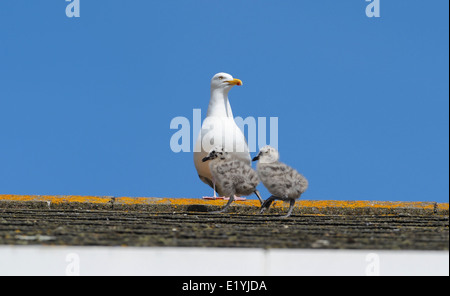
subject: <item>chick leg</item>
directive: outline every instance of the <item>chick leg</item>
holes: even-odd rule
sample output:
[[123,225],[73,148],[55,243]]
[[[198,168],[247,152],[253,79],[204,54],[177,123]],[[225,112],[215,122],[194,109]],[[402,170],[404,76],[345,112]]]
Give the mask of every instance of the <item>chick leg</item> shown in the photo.
[[286,218],[290,217],[291,213],[292,214],[294,207],[295,203],[295,199],[291,199],[290,201],[290,205],[287,215],[283,216],[282,217],[282,218]]
[[267,199],[262,205],[260,209],[260,214],[262,214],[268,209],[269,209],[271,205],[274,200],[278,199],[278,198],[272,195],[272,196]]
[[214,211],[210,213],[222,213],[226,211],[230,206],[234,200],[234,195],[230,196],[230,197],[226,205],[225,206],[225,207],[218,211]]

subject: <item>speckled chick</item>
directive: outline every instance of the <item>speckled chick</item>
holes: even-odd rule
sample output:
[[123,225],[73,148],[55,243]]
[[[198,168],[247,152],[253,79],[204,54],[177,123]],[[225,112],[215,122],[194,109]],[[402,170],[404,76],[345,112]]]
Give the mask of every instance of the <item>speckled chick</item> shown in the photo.
[[[229,198],[227,205],[221,210],[216,212],[218,213],[226,211],[234,200],[235,196],[246,196],[256,192],[256,187],[259,183],[259,179],[257,173],[247,164],[233,157],[221,147],[214,147],[205,158],[202,159],[203,162],[210,161],[210,170],[215,183],[220,187],[223,194]],[[262,200],[260,200],[260,201],[262,205]]]
[[290,201],[290,208],[285,218],[289,217],[292,213],[296,200],[305,192],[308,187],[308,181],[304,176],[291,167],[279,161],[279,154],[277,150],[270,146],[264,146],[260,151],[257,156],[253,158],[253,161],[259,160],[257,167],[257,173],[262,183],[272,195],[262,205],[260,213],[262,213],[269,208],[274,200]]

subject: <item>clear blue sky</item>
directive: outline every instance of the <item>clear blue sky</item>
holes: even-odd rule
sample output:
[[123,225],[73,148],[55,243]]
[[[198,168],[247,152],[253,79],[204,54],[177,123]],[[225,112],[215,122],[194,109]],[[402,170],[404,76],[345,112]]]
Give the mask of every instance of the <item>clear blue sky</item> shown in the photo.
[[381,18],[368,18],[365,13],[366,2],[362,0],[345,1],[191,0],[150,1],[146,0],[81,0],[81,18],[66,18],[64,0],[0,0],[0,194],[34,194],[182,197],[196,198],[213,192],[197,178],[191,153],[172,153],[168,142],[175,131],[169,128],[170,121],[178,115],[192,119],[192,108],[201,108],[204,116],[208,105],[210,79],[215,73],[225,71],[242,80],[245,85],[231,89],[230,100],[235,116],[279,117],[279,145],[281,160],[296,168],[310,180],[310,186],[303,199],[432,201],[449,202],[449,2],[443,0],[429,1],[381,0]]

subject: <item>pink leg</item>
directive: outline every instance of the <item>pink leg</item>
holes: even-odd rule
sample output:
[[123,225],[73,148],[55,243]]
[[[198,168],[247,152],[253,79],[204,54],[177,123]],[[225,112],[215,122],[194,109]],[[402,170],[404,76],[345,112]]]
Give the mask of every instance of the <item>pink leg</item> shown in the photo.
[[[213,178],[212,180],[213,186],[213,197],[207,196],[203,196],[202,198],[206,200],[229,200],[229,197],[221,196],[223,197],[218,197],[216,194],[215,186],[215,182]],[[237,201],[244,201],[247,199],[244,197],[238,197],[234,196],[234,200]]]
[[[202,198],[206,200],[229,200],[229,197],[221,196],[223,197],[218,197],[214,196],[214,197],[203,196]],[[234,201],[245,201],[248,200],[244,197],[239,197],[235,196],[234,199]]]

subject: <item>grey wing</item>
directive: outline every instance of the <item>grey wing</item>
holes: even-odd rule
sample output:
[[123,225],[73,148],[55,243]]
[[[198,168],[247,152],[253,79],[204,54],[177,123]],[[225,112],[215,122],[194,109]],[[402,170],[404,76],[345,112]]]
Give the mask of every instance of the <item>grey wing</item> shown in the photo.
[[292,174],[292,168],[284,164],[279,162],[274,163],[266,164],[261,164],[258,168],[258,174],[261,180],[261,181],[271,194],[277,197],[282,198],[286,198],[290,195],[291,189],[294,185],[293,179],[288,176]]
[[217,175],[218,182],[220,183],[221,188],[229,194],[248,195],[252,193],[255,189],[259,182],[257,175],[252,169],[252,168],[241,161],[234,159],[227,161],[220,164],[215,171]]
[[235,178],[236,190],[239,194],[244,195],[249,195],[253,193],[256,189],[256,188],[259,183],[259,179],[256,172],[249,166],[247,165],[242,165],[239,170],[237,170],[238,173]]
[[309,183],[307,179],[301,174],[296,171],[295,172],[295,178],[296,182],[295,183],[295,187],[299,189],[300,194],[304,193],[307,189],[309,185]]
[[230,162],[221,162],[221,163],[214,166],[211,171],[213,175],[216,185],[220,187],[222,195],[229,196],[234,195],[235,188],[234,184],[235,182],[233,178],[234,173],[233,164]]
[[288,183],[292,185],[288,190],[288,196],[296,198],[300,196],[301,194],[305,192],[308,187],[308,182],[306,178],[301,174],[293,168],[289,167],[289,170],[287,174]]

